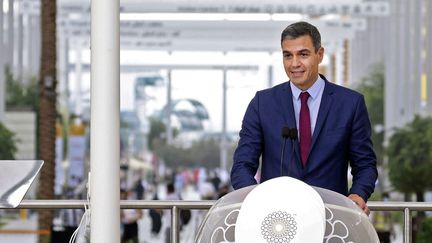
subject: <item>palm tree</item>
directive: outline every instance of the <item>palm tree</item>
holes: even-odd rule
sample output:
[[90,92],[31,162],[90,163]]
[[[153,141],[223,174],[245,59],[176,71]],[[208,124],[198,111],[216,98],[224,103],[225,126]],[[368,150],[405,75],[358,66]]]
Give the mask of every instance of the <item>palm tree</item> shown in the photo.
[[[56,103],[56,88],[57,84],[56,73],[56,0],[41,0],[41,37],[42,41],[41,50],[41,64],[39,84],[40,100],[38,123],[38,157],[45,162],[40,174],[40,178],[39,191],[38,195],[40,199],[53,199],[54,197],[55,139]],[[39,212],[39,229],[50,232],[52,221],[52,212],[48,210]],[[47,238],[40,237],[38,242],[47,242]]]

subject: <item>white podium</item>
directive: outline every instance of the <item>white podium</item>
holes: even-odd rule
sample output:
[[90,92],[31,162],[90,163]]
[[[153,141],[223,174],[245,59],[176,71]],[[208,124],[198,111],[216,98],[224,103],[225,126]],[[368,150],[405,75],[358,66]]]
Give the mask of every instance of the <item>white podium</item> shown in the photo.
[[332,191],[316,187],[312,187],[298,180],[288,177],[279,177],[260,184],[243,188],[232,192],[219,199],[209,211],[199,228],[194,243],[315,243],[380,243],[377,234],[367,215],[347,197]]

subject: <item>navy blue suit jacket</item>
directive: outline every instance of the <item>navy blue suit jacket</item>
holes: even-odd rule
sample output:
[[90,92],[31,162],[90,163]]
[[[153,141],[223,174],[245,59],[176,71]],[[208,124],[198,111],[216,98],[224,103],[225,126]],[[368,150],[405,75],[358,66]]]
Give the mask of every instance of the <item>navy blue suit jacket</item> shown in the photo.
[[[247,109],[243,121],[238,146],[235,152],[231,176],[232,186],[237,189],[257,183],[254,177],[259,167],[259,160],[262,155],[261,175],[260,182],[280,176],[290,176],[301,180],[310,185],[328,189],[345,195],[352,194],[359,194],[366,202],[374,190],[377,177],[376,159],[371,140],[371,127],[363,96],[355,91],[330,83],[321,76],[326,81],[312,139],[312,143],[307,163],[304,169],[300,161],[298,140],[293,141],[287,139],[284,153],[282,173],[280,169],[282,147],[284,142],[281,133],[282,127],[296,128],[291,88],[288,81],[272,88],[256,92]],[[350,163],[353,179],[352,187],[348,191],[348,167]]]

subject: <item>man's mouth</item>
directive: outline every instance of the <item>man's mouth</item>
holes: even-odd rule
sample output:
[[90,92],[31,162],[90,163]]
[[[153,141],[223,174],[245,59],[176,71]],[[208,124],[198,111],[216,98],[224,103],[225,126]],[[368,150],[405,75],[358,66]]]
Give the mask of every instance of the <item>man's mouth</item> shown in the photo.
[[305,71],[291,71],[292,76],[295,77],[299,77],[303,76],[304,72]]

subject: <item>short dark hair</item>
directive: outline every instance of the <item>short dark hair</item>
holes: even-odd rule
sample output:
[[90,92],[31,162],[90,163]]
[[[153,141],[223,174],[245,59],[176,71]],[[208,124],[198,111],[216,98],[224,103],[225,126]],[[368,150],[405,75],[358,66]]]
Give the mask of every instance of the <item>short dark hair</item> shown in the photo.
[[316,52],[318,51],[321,46],[321,36],[317,28],[313,25],[309,23],[302,21],[301,22],[297,22],[289,25],[284,29],[281,35],[281,43],[286,39],[295,39],[302,36],[307,35],[311,37],[312,41],[314,47]]

